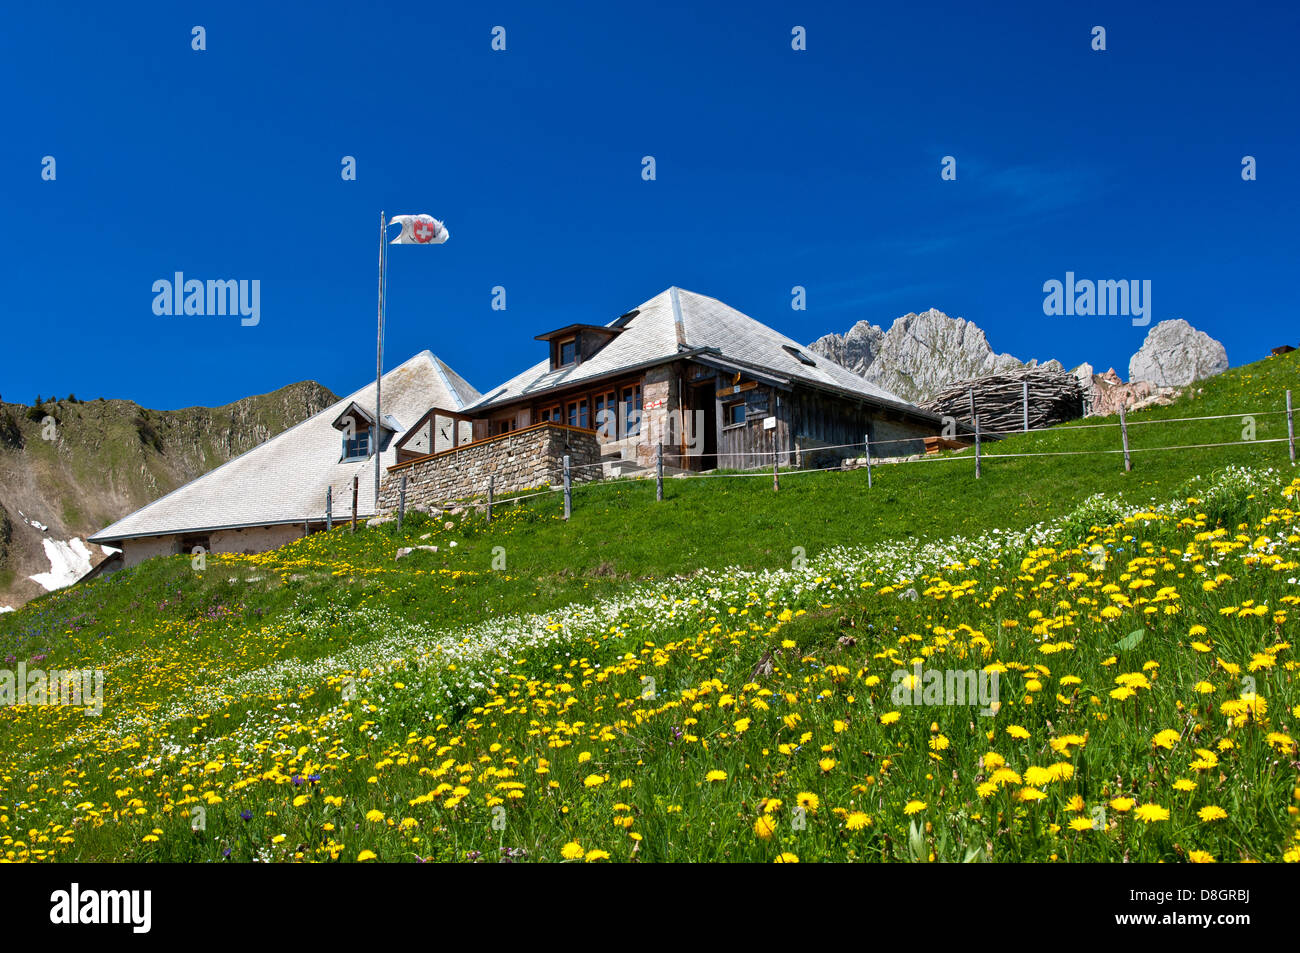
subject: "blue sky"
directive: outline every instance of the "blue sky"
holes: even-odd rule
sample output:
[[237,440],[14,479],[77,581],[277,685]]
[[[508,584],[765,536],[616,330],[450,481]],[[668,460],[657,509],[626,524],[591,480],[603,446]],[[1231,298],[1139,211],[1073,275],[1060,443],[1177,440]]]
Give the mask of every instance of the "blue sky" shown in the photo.
[[[604,323],[673,284],[716,297],[800,340],[933,307],[978,323],[999,352],[1126,369],[1147,331],[1123,317],[1044,316],[1042,283],[1071,271],[1082,278],[1151,280],[1154,320],[1181,317],[1223,341],[1235,366],[1299,339],[1296,288],[1300,71],[1292,48],[1300,26],[1295,5],[1056,3],[881,5],[752,2],[728,4],[320,4],[289,11],[272,4],[19,5],[8,10],[1,37],[0,268],[6,292],[0,396],[28,403],[38,394],[127,397],[156,408],[219,404],[309,378],[344,394],[373,377],[378,213],[429,212],[445,220],[454,237],[445,246],[390,249],[386,367],[429,347],[483,391],[544,356],[534,335],[574,321]],[[248,328],[232,317],[155,316],[152,284],[179,271],[191,278],[261,280],[261,323]],[[1241,180],[1242,156],[1257,157],[1258,181]],[[957,181],[940,179],[942,156],[957,158]],[[790,309],[792,286],[807,288],[807,311]],[[807,51],[791,50],[793,26],[807,27]],[[1106,27],[1106,52],[1091,50],[1092,26]],[[341,179],[342,156],[356,157],[357,181]],[[506,288],[507,311],[491,310],[493,286]],[[207,50],[191,50],[192,26],[205,27]],[[506,52],[490,49],[495,25],[506,27]],[[641,180],[644,155],[656,157],[656,181]],[[40,178],[45,155],[56,157],[56,180]]]

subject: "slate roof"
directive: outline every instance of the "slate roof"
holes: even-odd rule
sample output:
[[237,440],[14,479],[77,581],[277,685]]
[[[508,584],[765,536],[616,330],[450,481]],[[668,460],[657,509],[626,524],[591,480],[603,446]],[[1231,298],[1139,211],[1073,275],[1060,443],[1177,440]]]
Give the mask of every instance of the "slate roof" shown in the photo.
[[[94,543],[109,543],[127,538],[290,523],[324,519],[326,488],[333,487],[333,517],[338,520],[350,518],[352,477],[359,476],[358,517],[373,516],[374,486],[374,458],[341,462],[342,439],[333,422],[351,402],[374,409],[374,381],[315,415],[88,537]],[[479,397],[477,391],[427,349],[382,376],[382,410],[387,424],[395,426],[399,436],[433,405],[459,410]],[[395,435],[381,454],[381,468],[396,463]]]
[[686,357],[727,368],[762,371],[769,380],[785,385],[797,381],[865,399],[881,406],[893,406],[928,419],[934,417],[824,356],[812,353],[803,345],[716,299],[672,286],[639,306],[634,317],[614,319],[606,327],[621,326],[623,331],[591,357],[579,364],[551,370],[548,358],[486,393],[466,411],[476,412],[564,387]]

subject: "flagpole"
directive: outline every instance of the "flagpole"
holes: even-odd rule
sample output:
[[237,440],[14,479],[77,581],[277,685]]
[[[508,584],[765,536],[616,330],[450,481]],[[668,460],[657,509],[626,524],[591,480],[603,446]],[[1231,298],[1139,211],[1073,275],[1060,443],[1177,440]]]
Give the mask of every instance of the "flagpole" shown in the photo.
[[380,479],[381,431],[382,420],[381,405],[382,350],[385,296],[386,224],[385,212],[381,210],[379,241],[378,317],[376,375],[376,406],[372,437],[372,447],[374,454],[374,514],[378,515]]

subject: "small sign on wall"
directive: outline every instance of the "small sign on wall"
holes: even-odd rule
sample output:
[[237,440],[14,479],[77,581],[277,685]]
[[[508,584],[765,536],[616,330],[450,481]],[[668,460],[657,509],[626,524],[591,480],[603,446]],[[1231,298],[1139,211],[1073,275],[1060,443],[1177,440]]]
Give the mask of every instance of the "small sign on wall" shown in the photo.
[[721,388],[716,391],[718,396],[729,396],[746,392],[752,390],[757,387],[757,381],[748,381],[729,387]]
[[776,427],[777,421],[775,417],[768,416],[763,421],[763,430],[774,430]]

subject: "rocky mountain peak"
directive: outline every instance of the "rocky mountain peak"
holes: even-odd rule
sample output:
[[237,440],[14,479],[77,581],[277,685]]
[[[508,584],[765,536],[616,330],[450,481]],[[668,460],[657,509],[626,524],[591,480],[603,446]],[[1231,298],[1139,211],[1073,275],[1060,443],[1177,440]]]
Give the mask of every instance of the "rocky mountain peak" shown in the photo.
[[1139,351],[1132,356],[1129,365],[1129,376],[1131,381],[1148,380],[1159,387],[1181,387],[1227,370],[1229,365],[1224,346],[1203,332],[1196,329],[1183,319],[1160,321],[1151,328]]
[[[1009,354],[995,352],[981,327],[963,318],[951,317],[934,307],[919,313],[909,313],[896,319],[887,331],[865,320],[858,321],[845,334],[826,334],[809,347],[910,402],[922,403],[935,397],[950,383],[1038,367],[1061,371],[1064,367],[1057,360],[1023,362]],[[1135,389],[1151,395],[1220,373],[1228,367],[1226,352],[1220,343],[1181,319],[1163,321],[1153,327],[1129,366],[1129,377]],[[1073,371],[1086,391],[1092,386],[1093,368],[1085,364]],[[1124,382],[1113,368],[1100,377],[1108,389]],[[1097,406],[1110,406],[1098,396]]]
[[921,401],[935,394],[951,381],[974,378],[1028,366],[1011,355],[994,353],[982,329],[963,318],[952,318],[934,307],[919,313],[909,313],[896,319],[887,332],[867,321],[858,321],[845,335],[827,334],[811,345],[810,349],[834,360],[908,401]]

